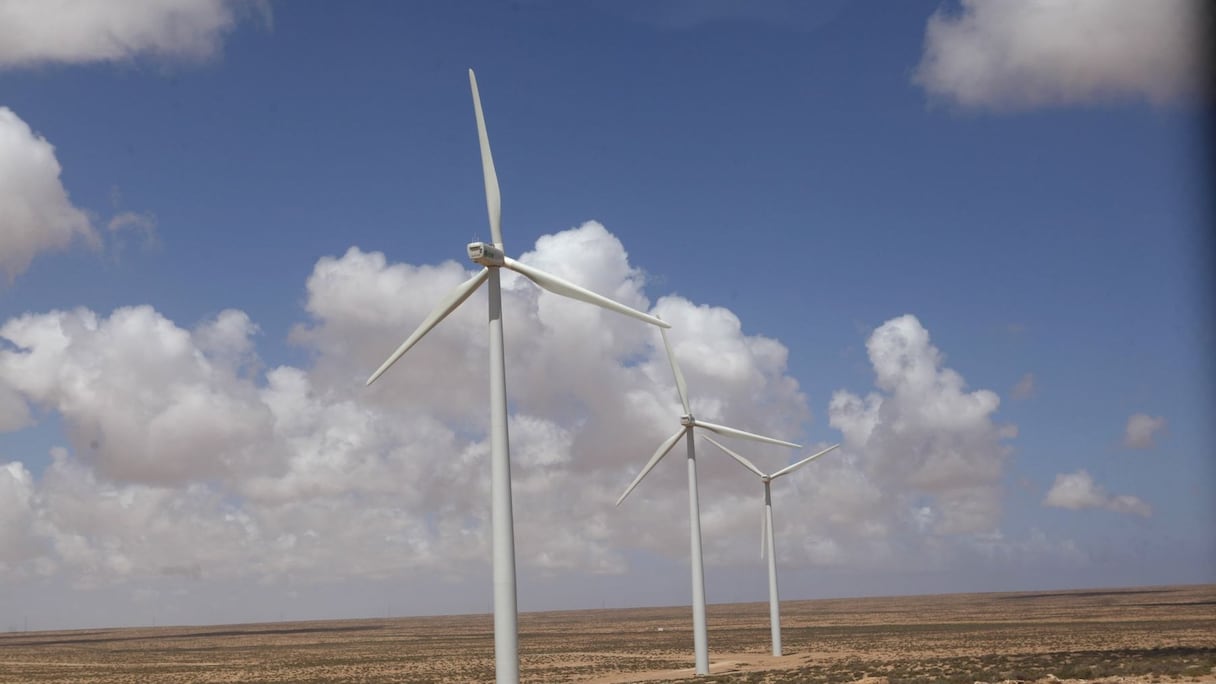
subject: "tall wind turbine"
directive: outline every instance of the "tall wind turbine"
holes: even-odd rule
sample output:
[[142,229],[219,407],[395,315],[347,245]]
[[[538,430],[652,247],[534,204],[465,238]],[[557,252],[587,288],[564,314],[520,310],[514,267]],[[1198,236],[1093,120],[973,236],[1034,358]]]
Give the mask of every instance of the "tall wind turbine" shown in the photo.
[[616,502],[618,506],[640,482],[675,445],[681,437],[685,437],[687,452],[693,611],[696,675],[708,675],[709,669],[702,547],[701,540],[694,440],[694,429],[699,428],[723,435],[744,438],[766,443],[798,448],[799,445],[696,419],[692,414],[684,379],[675,358],[665,332],[660,329],[665,348],[674,376],[684,413],[679,419],[681,427],[678,431],[662,443],[634,480]]
[[489,368],[491,432],[492,550],[496,671],[497,683],[516,683],[519,679],[515,562],[507,419],[507,409],[500,281],[500,268],[506,268],[518,272],[541,287],[557,294],[603,307],[661,327],[670,327],[667,323],[508,257],[503,251],[500,192],[489,144],[475,74],[470,68],[469,77],[479,137],[487,206],[493,244],[478,242],[467,244],[469,259],[485,267],[449,294],[367,380],[369,386],[427,333],[462,304],[482,284],[489,282]]
[[706,439],[725,452],[746,468],[758,476],[764,484],[764,512],[761,542],[761,555],[763,559],[767,546],[770,604],[770,611],[772,650],[774,656],[782,656],[778,591],[776,567],[776,554],[774,544],[774,533],[771,498],[771,481],[789,473],[837,448],[839,443],[770,474],[766,474],[756,467],[752,462],[706,435]]

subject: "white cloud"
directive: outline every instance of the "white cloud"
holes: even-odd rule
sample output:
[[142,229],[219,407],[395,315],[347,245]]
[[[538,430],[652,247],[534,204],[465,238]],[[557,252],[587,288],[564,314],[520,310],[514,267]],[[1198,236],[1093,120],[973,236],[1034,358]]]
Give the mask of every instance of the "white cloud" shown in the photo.
[[0,383],[0,433],[14,431],[32,425],[32,417],[25,400],[18,392]]
[[216,561],[237,556],[239,549],[259,541],[251,536],[243,514],[223,502],[220,492],[200,484],[172,488],[110,481],[63,449],[54,449],[52,463],[40,482],[41,512],[58,562],[66,568],[73,584],[80,587],[96,586],[127,578],[153,577],[191,567],[196,574],[221,577],[237,569],[230,564],[225,567]]
[[11,462],[0,466],[0,578],[24,574],[20,571],[32,561],[43,558],[36,532],[36,489],[30,472],[19,462]]
[[1176,100],[1199,88],[1203,72],[1201,4],[1198,0],[1045,0],[1010,2],[1001,0],[962,0],[960,11],[940,9],[931,16],[926,28],[924,53],[913,80],[931,94],[949,99],[965,107],[1016,109],[1078,104],[1122,98],[1143,98],[1158,104]]
[[[95,245],[99,244],[99,238],[87,215],[72,204],[60,179],[61,167],[55,156],[53,146],[44,138],[35,134],[27,124],[8,108],[0,107],[0,269],[10,281],[27,269],[36,255],[44,251],[64,249],[77,239]],[[0,36],[0,46],[5,42]]]
[[25,66],[43,63],[78,63],[127,60],[142,54],[175,58],[202,59],[210,57],[218,51],[223,35],[233,27],[242,6],[255,4],[263,16],[268,16],[269,8],[266,2],[239,0],[110,0],[103,2],[88,0],[0,0],[0,68]]
[[233,309],[227,309],[219,313],[214,319],[208,320],[196,327],[192,336],[199,350],[210,358],[226,363],[231,368],[239,367],[243,363],[252,362],[254,358],[254,347],[253,338],[260,330],[245,312]]
[[1165,417],[1154,417],[1140,412],[1129,417],[1126,424],[1123,442],[1125,447],[1132,449],[1150,449],[1155,446],[1154,435],[1167,427]]
[[1016,400],[1022,400],[1027,399],[1034,395],[1036,388],[1036,379],[1033,373],[1026,373],[1016,384],[1012,390],[1011,397]]
[[1001,499],[1000,480],[1008,449],[1001,441],[1012,433],[991,420],[1000,403],[996,394],[988,390],[967,391],[959,373],[944,367],[941,352],[930,343],[928,332],[914,316],[907,315],[888,321],[874,331],[866,346],[881,390],[863,398],[846,391],[837,391],[830,402],[830,423],[844,434],[844,451],[855,456],[860,467],[877,490],[883,492],[883,505],[892,508],[888,513],[912,518],[941,534],[986,532],[995,528],[999,519]]
[[275,450],[267,438],[272,413],[258,401],[257,388],[227,363],[228,348],[207,352],[198,344],[213,344],[221,329],[230,336],[223,343],[239,347],[240,337],[253,333],[249,319],[226,312],[195,336],[180,328],[147,306],[118,309],[107,319],[86,310],[24,315],[0,326],[0,336],[15,345],[14,349],[0,351],[0,381],[35,403],[55,410],[64,418],[77,452],[94,464],[105,476],[122,480],[160,484],[183,483],[210,477],[234,477],[275,467]]
[[1151,516],[1151,507],[1139,498],[1131,495],[1109,495],[1104,488],[1094,482],[1090,474],[1082,469],[1074,473],[1057,475],[1054,483],[1043,501],[1042,505],[1076,510],[1090,508],[1102,508],[1118,512],[1135,514],[1144,517]]
[[1135,514],[1144,517],[1150,517],[1152,513],[1151,506],[1139,498],[1133,495],[1114,495],[1107,500],[1105,507],[1112,511]]

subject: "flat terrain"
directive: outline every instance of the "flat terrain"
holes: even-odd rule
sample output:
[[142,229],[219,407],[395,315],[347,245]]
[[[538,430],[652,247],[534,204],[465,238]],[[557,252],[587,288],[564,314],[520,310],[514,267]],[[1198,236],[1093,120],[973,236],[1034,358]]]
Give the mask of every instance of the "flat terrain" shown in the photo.
[[[770,656],[767,604],[712,605],[709,609],[712,674],[704,682],[921,682],[1078,681],[1131,682],[1216,681],[1216,585],[1178,587],[798,601],[783,602],[785,657]],[[12,633],[0,635],[0,682],[434,682],[493,681],[492,621],[488,615],[217,626]],[[528,682],[660,682],[692,679],[691,611],[686,607],[523,614],[520,618],[521,675]]]

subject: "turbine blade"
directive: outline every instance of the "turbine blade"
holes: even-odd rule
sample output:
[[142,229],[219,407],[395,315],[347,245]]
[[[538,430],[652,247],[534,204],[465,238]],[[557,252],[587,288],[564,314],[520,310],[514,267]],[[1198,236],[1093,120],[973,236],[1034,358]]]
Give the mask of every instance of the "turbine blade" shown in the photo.
[[677,389],[684,409],[685,415],[691,415],[690,403],[688,397],[685,381],[677,362],[665,331],[661,328],[660,330],[667,356],[674,374]]
[[776,478],[789,473],[809,462],[818,458],[830,452],[841,445],[835,444],[813,455],[803,459],[776,472],[772,475],[772,479]]
[[474,104],[480,147],[482,163],[487,207],[493,244],[501,249],[503,245],[501,230],[501,200],[500,191],[487,134],[479,92],[474,72],[470,67],[469,77]]
[[459,306],[488,278],[489,270],[484,268],[478,274],[461,284],[444,299],[422,322],[418,327],[368,379],[365,385],[370,385],[427,333]]
[[796,448],[802,448],[797,444],[759,435],[720,425],[706,422],[696,419],[694,425],[717,433],[721,435],[732,436],[772,444]]
[[589,303],[665,328],[670,328],[669,324],[656,317],[640,312],[583,288],[563,279],[535,268],[528,266],[508,257],[504,257],[504,266],[523,275],[543,288],[560,295]]
[[682,428],[662,443],[651,458],[621,496],[617,500],[616,505],[619,506],[638,484],[673,447],[676,443],[685,433],[687,428]]
[[768,530],[768,514],[767,503],[762,509],[762,523],[761,550],[760,557],[763,561],[766,557],[767,542]]
[[759,477],[763,478],[766,475],[760,470],[750,461],[744,457],[714,440],[706,435],[702,435],[702,437],[725,452],[746,468],[754,473]]

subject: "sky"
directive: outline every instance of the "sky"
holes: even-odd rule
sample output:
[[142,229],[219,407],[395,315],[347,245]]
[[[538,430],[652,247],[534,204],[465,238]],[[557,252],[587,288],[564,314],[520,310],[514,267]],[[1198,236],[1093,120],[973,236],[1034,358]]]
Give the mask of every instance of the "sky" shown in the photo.
[[[697,417],[804,444],[798,451],[732,440],[727,444],[770,472],[835,442],[842,447],[772,485],[783,599],[1216,582],[1216,404],[1209,78],[1200,54],[1199,4],[1181,0],[820,2],[703,0],[470,3],[0,0],[0,630],[490,612],[486,295],[476,294],[369,389],[363,381],[449,291],[475,271],[464,244],[490,238],[467,70],[476,69],[502,193],[506,253],[667,321]],[[559,298],[504,272],[504,310],[520,610],[689,604],[687,473],[678,448],[617,508],[614,502],[682,414],[658,333],[638,321]],[[708,601],[763,601],[768,583],[759,552],[762,483],[707,442],[697,442]]]

